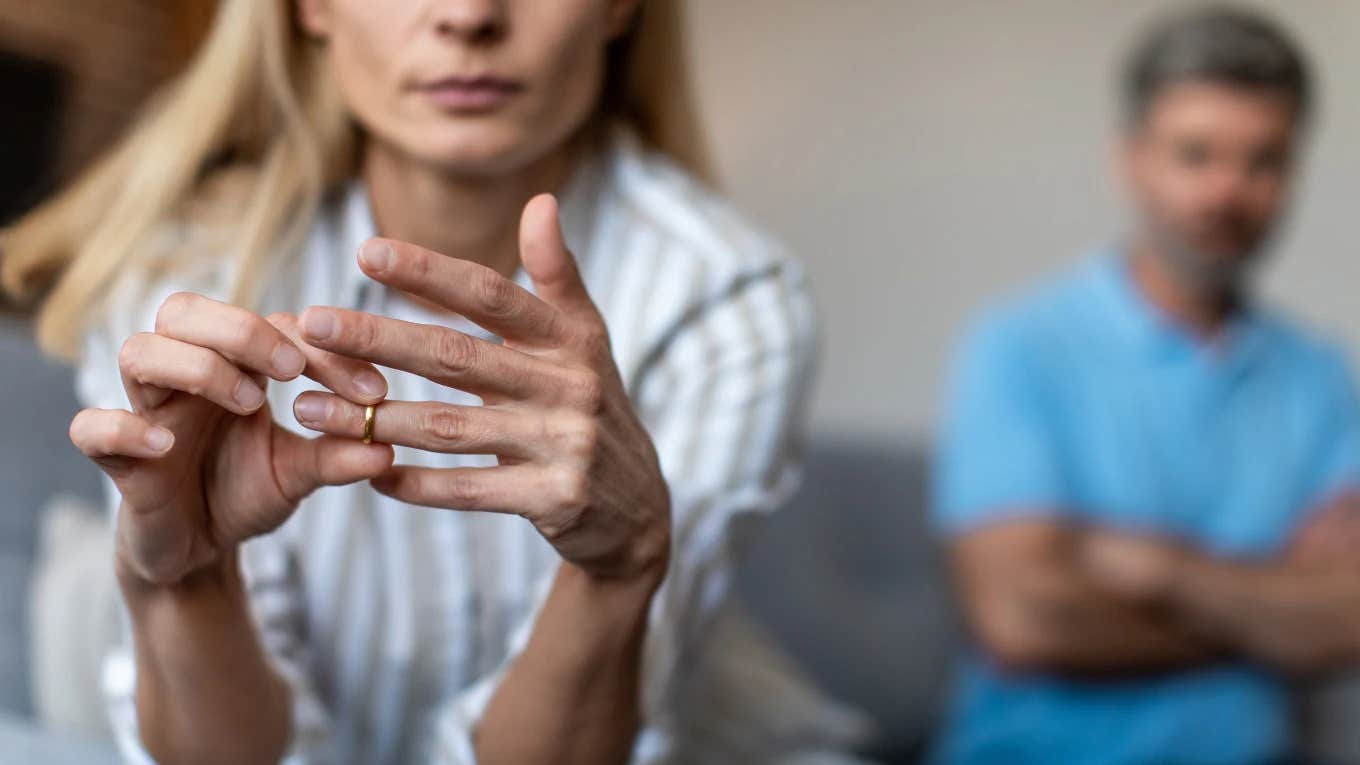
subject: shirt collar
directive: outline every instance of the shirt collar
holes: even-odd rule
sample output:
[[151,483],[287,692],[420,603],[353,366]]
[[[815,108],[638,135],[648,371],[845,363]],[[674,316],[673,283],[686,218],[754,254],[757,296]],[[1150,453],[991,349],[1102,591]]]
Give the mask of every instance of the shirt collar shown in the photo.
[[1261,349],[1265,340],[1265,328],[1258,307],[1248,302],[1233,316],[1219,337],[1211,341],[1196,337],[1175,322],[1146,298],[1134,282],[1129,270],[1128,255],[1122,247],[1110,246],[1099,253],[1094,264],[1100,302],[1121,333],[1128,337],[1139,350],[1159,359],[1195,358],[1213,361],[1215,365],[1235,369],[1245,368]]

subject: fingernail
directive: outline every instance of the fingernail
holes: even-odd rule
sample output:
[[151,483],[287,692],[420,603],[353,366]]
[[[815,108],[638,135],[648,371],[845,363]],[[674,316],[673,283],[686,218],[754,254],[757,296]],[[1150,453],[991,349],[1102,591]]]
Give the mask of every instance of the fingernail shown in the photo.
[[249,380],[243,379],[238,385],[235,394],[235,400],[245,410],[252,411],[260,407],[264,402],[265,395],[261,388]]
[[390,259],[391,251],[390,246],[380,241],[368,241],[360,249],[359,258],[362,264],[371,270],[380,271],[386,268]]
[[300,374],[305,365],[305,360],[302,354],[290,344],[283,343],[276,348],[271,359],[275,372],[284,377],[292,377]]
[[147,431],[145,438],[145,442],[154,452],[164,452],[169,450],[173,444],[174,440],[173,434],[169,431],[160,427],[153,427]]
[[386,384],[384,379],[377,373],[370,370],[363,370],[356,374],[353,381],[355,388],[362,394],[369,397],[382,397],[386,392]]
[[299,422],[310,425],[319,424],[324,421],[326,406],[326,402],[318,396],[302,396],[294,401],[294,412]]
[[335,334],[337,327],[337,322],[334,316],[330,311],[322,310],[310,310],[306,312],[304,323],[304,330],[309,337],[318,340],[328,340]]

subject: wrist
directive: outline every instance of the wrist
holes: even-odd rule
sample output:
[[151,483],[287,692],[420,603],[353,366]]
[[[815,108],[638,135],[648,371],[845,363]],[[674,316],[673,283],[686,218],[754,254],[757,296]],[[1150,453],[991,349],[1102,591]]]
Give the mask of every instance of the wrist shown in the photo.
[[643,619],[666,576],[669,557],[665,556],[631,568],[625,573],[614,570],[603,572],[567,561],[561,563],[556,578],[556,586],[575,593],[575,597],[590,610],[605,617],[602,622],[630,623]]
[[558,547],[563,554],[563,562],[603,589],[656,592],[664,581],[669,569],[672,541],[669,508],[657,513],[659,519],[633,533],[627,541],[617,544],[604,554],[592,556],[574,556],[568,548]]
[[121,590],[130,603],[151,598],[168,597],[175,599],[200,597],[204,595],[240,595],[244,586],[240,576],[238,557],[235,549],[221,552],[208,561],[172,579],[152,576],[140,569],[125,555],[120,546],[115,553],[115,573]]

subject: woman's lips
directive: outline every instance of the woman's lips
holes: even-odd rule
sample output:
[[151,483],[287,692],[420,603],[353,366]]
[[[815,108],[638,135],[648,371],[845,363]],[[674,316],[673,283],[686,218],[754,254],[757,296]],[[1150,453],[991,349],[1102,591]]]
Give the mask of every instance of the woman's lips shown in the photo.
[[490,76],[481,76],[472,78],[450,77],[418,85],[415,89],[431,100],[438,107],[449,112],[482,112],[496,109],[522,90],[523,86],[516,81]]

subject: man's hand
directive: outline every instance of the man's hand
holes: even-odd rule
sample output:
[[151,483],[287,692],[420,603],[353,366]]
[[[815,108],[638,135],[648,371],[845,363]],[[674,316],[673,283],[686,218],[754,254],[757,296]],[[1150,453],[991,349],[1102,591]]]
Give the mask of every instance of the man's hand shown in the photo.
[[1081,531],[1078,543],[1078,560],[1090,577],[1100,586],[1121,597],[1134,602],[1153,602],[1163,597],[1175,585],[1181,564],[1189,553],[1186,549],[1163,538],[1093,527]]
[[1336,566],[1360,568],[1360,495],[1353,493],[1344,493],[1313,514],[1296,535],[1286,551],[1286,557],[1290,562],[1303,567],[1325,567]]
[[1353,551],[1359,539],[1355,503],[1342,498],[1318,512],[1284,553],[1273,558],[1244,560],[1216,556],[1161,538],[1097,529],[1085,531],[1081,546],[1086,568],[1101,586],[1132,603],[1143,603],[1207,642],[1222,645],[1239,655],[1286,671],[1313,672],[1350,664],[1360,658],[1360,574]]
[[1013,670],[1054,672],[1082,676],[1122,676],[1204,664],[1219,657],[1221,649],[1193,633],[1144,601],[1145,594],[1162,588],[1167,551],[1152,541],[1113,534],[1094,538],[1089,549],[1083,547],[1086,530],[1058,521],[1037,518],[986,525],[955,540],[951,551],[965,611],[978,637],[994,659]]

